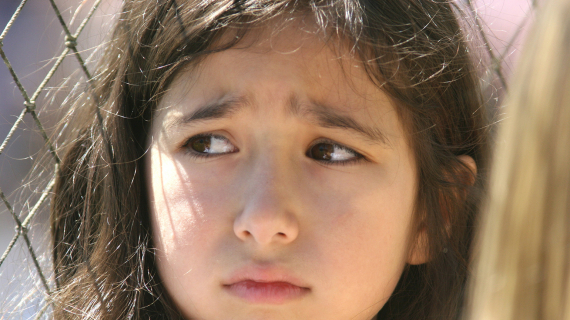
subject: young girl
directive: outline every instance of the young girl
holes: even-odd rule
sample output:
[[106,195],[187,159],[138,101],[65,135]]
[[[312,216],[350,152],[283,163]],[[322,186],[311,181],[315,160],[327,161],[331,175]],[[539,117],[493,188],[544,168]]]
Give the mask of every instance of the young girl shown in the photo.
[[570,2],[566,0],[551,0],[539,8],[536,22],[524,48],[513,85],[510,90],[506,111],[508,117],[503,123],[497,139],[501,145],[495,153],[489,197],[482,219],[482,226],[478,242],[479,252],[472,284],[470,310],[466,319],[513,320],[531,320],[570,319],[570,205],[568,201],[570,193],[570,128],[567,124],[570,120],[570,65],[567,58],[570,47]]
[[478,202],[481,168],[485,168],[486,127],[476,75],[451,2],[426,0],[356,1],[163,1],[127,0],[87,94],[76,102],[74,134],[60,166],[51,215],[57,293],[54,298],[55,319],[88,318],[107,319],[454,319],[458,315],[466,274],[473,216]]

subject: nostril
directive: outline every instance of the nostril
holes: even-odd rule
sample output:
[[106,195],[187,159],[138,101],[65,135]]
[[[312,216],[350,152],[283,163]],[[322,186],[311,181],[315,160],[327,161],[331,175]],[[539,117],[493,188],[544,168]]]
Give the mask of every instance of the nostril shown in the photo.
[[234,233],[241,241],[254,241],[260,244],[265,245],[275,242],[284,243],[288,243],[296,239],[298,231],[298,225],[295,217],[289,212],[279,212],[278,209],[270,208],[251,208],[242,212],[235,218],[233,228]]
[[236,234],[240,239],[245,240],[253,236],[248,230],[244,230],[240,232],[236,232]]

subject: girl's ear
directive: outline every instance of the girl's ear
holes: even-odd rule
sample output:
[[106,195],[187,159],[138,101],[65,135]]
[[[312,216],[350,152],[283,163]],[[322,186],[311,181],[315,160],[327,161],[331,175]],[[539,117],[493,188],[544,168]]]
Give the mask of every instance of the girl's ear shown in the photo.
[[[429,252],[428,248],[429,244],[427,233],[427,228],[423,222],[422,225],[414,237],[407,263],[411,265],[416,265],[423,264],[429,261]],[[466,185],[472,185],[475,183],[475,179],[477,172],[477,167],[473,158],[467,155],[461,155],[457,157],[465,167],[462,169],[468,169],[469,173],[464,170],[455,171],[460,174],[459,180],[460,179],[464,181],[460,181]],[[445,226],[446,231],[449,233],[451,228],[451,224],[448,210],[445,208],[443,202],[441,211],[444,216]],[[456,196],[461,198],[464,202],[466,195],[457,194]]]
[[418,265],[423,264],[429,261],[429,253],[428,246],[429,244],[427,234],[427,229],[424,223],[421,224],[423,225],[412,240],[413,241],[409,255],[407,261],[408,264],[413,265]]
[[467,172],[464,176],[469,181],[464,181],[465,184],[472,185],[475,183],[475,178],[477,174],[477,166],[474,159],[470,156],[466,155],[461,155],[457,157],[470,171],[471,172]]

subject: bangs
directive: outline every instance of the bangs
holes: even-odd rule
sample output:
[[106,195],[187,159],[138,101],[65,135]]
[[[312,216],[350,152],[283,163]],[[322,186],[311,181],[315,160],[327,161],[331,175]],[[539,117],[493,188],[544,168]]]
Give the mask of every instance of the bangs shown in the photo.
[[[319,37],[340,55],[347,52],[353,57],[361,61],[371,81],[388,93],[399,102],[405,105],[443,105],[442,96],[456,81],[473,72],[469,66],[468,50],[453,11],[453,6],[443,6],[439,3],[428,1],[417,2],[405,1],[373,1],[361,2],[352,0],[336,1],[252,1],[190,1],[180,4],[172,0],[170,7],[151,28],[156,32],[147,43],[138,43],[140,47],[155,48],[148,51],[143,72],[160,69],[167,70],[159,78],[159,85],[154,87],[153,97],[166,88],[180,68],[191,62],[196,62],[206,55],[240,46],[246,47],[251,44],[242,42],[246,35],[269,31],[275,35],[288,26],[293,25],[300,30]],[[266,30],[269,24],[274,30]],[[144,37],[134,37],[144,41]],[[151,76],[146,79],[158,79]]]

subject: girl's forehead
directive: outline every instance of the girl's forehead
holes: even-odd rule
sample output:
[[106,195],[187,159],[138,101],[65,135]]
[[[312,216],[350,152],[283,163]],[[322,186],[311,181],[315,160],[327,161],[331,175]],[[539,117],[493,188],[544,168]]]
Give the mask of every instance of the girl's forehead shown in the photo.
[[[301,65],[317,64],[322,72],[326,68],[329,72],[333,71],[337,72],[342,68],[347,72],[345,81],[358,77],[363,79],[368,77],[363,71],[364,63],[353,50],[354,45],[348,39],[323,28],[319,26],[310,17],[297,17],[291,19],[275,18],[269,21],[257,24],[241,33],[238,29],[227,28],[212,46],[214,50],[219,47],[226,47],[228,43],[235,43],[227,50],[209,55],[205,60],[219,56],[227,51],[232,54],[225,57],[229,64],[234,60],[247,59],[246,55],[255,56],[255,61],[271,60],[283,63],[294,63]],[[313,71],[317,68],[303,68],[307,72]]]
[[[322,97],[312,97],[318,100],[323,99],[336,100],[346,107],[362,106],[362,103],[354,100],[381,100],[383,104],[391,101],[384,91],[371,81],[365,70],[363,61],[350,51],[350,46],[345,40],[338,37],[326,39],[316,31],[316,27],[307,26],[307,22],[282,25],[274,21],[248,31],[238,43],[228,49],[207,55],[196,64],[190,66],[176,77],[170,88],[178,85],[178,89],[191,90],[199,87],[203,90],[212,91],[218,90],[220,95],[232,91],[243,91],[240,95],[246,95],[248,90],[262,91],[272,85],[281,86],[277,92],[302,91],[315,94]],[[223,46],[225,42],[236,36],[231,30],[224,34],[215,46]],[[266,81],[256,81],[262,78]]]
[[335,123],[353,128],[388,145],[404,136],[402,126],[395,112],[395,107],[390,97],[371,81],[365,71],[362,63],[343,44],[324,40],[320,36],[292,24],[280,29],[262,28],[249,31],[244,39],[232,48],[208,55],[198,63],[179,73],[170,86],[159,104],[159,110],[155,115],[155,123],[161,123],[166,127],[198,109],[209,106],[232,106],[228,110],[250,110],[267,114],[278,112],[319,121],[328,125]]

